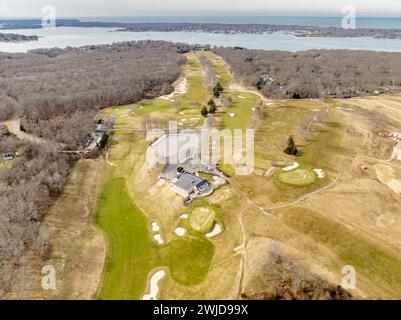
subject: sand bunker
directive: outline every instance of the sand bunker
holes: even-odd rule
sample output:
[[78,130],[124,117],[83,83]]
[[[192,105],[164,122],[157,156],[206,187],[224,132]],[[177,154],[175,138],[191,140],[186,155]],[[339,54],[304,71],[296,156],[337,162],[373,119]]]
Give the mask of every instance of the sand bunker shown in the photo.
[[166,274],[164,270],[160,270],[162,271],[158,271],[153,274],[150,280],[150,291],[149,293],[144,295],[142,299],[145,300],[157,300],[157,296],[159,292],[159,288],[158,283],[165,275]]
[[205,235],[207,238],[211,238],[216,236],[220,234],[220,232],[221,234],[223,230],[222,228],[219,224],[215,224],[213,228],[210,232],[205,234]]
[[155,232],[156,232],[160,231],[160,225],[159,227],[158,222],[154,221],[154,223],[153,221],[151,225],[152,227],[152,231]]
[[244,97],[239,95],[238,98],[243,99],[247,99]]
[[159,233],[156,234],[155,235],[154,233],[153,238],[159,245],[164,244],[164,241]]
[[186,233],[187,232],[185,228],[179,227],[175,229],[175,234],[180,237],[184,236]]
[[180,217],[182,219],[188,219],[189,217],[189,215],[187,214],[181,214]]
[[323,179],[325,176],[325,171],[324,173],[323,169],[314,169],[313,171],[315,172],[318,177],[318,178]]
[[173,97],[177,94],[185,94],[187,91],[188,83],[186,77],[179,82],[179,83],[174,86],[175,87],[174,92],[170,93],[172,94],[161,96],[160,98],[164,100],[168,100],[172,102],[174,102]]
[[235,117],[236,114],[234,113],[229,113],[230,118],[231,117]]
[[393,160],[397,160],[401,161],[401,144],[399,143],[393,148],[393,152],[391,158]]
[[396,193],[399,194],[401,193],[401,179],[397,179],[396,177],[396,173],[392,167],[388,165],[382,164],[377,164],[374,166],[376,173],[377,177],[380,182],[386,185],[392,190]]
[[299,167],[299,163],[298,162],[294,162],[292,165],[282,168],[283,171],[291,171],[297,169]]

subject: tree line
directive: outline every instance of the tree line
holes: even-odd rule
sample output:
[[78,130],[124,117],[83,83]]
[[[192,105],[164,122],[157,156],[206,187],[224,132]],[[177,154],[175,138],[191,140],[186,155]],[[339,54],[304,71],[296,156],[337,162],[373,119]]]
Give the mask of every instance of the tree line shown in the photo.
[[254,86],[267,96],[275,98],[306,98],[339,97],[345,98],[367,94],[376,94],[391,91],[401,85],[401,53],[341,50],[314,50],[292,53],[294,52],[253,50],[238,48],[214,48],[215,52],[223,57],[230,65],[236,77],[245,84]]

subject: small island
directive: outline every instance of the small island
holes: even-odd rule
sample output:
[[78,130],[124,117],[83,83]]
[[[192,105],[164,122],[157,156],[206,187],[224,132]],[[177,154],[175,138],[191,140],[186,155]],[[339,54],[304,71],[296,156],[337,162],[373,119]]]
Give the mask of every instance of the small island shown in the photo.
[[14,43],[33,41],[38,41],[39,37],[35,35],[28,36],[24,35],[9,33],[0,33],[0,42],[16,42]]

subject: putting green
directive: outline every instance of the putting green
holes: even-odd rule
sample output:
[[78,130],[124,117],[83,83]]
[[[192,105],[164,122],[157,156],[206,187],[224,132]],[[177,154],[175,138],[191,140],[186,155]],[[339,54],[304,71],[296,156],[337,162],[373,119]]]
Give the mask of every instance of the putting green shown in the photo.
[[286,172],[281,172],[278,176],[278,180],[283,183],[288,185],[295,186],[306,186],[312,184],[316,179],[316,174],[312,171],[305,169],[297,169],[292,171]]
[[198,207],[193,210],[189,220],[190,224],[190,225],[195,231],[202,232],[204,233],[209,231],[213,225],[215,218],[216,214],[215,211],[209,208],[205,207]]

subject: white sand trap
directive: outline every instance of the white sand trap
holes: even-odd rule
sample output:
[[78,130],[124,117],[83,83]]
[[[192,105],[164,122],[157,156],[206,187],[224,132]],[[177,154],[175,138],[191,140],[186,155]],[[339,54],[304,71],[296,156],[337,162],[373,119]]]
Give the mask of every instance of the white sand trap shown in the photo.
[[318,177],[318,178],[323,179],[325,177],[325,173],[324,173],[323,169],[314,169],[313,171],[315,172]]
[[178,113],[181,115],[182,115],[186,114],[183,112]]
[[229,113],[230,118],[231,117],[235,117],[237,115],[234,113]]
[[164,244],[164,240],[162,239],[161,235],[157,233],[158,234],[154,234],[153,237],[156,242],[161,245],[162,244]]
[[216,236],[220,234],[220,232],[221,234],[223,230],[222,228],[219,224],[215,224],[213,228],[210,232],[205,234],[205,235],[207,238],[211,238]]
[[244,97],[239,95],[238,98],[243,99],[247,99]]
[[187,232],[186,229],[182,228],[183,227],[179,227],[175,229],[175,234],[180,237],[184,236],[186,233]]
[[158,223],[159,222],[154,221],[153,223],[152,221],[151,227],[152,225],[152,230],[153,232],[157,232],[160,231],[160,227]]
[[255,108],[251,108],[253,112],[254,111],[257,110]]
[[269,106],[275,104],[273,103],[266,103],[266,106]]
[[138,107],[141,109],[143,109],[143,106]]
[[152,276],[150,280],[150,291],[149,293],[144,295],[142,299],[143,300],[157,300],[157,297],[159,290],[158,282],[162,279],[165,275],[166,274],[164,270],[160,270],[162,271],[155,272]]
[[184,95],[187,91],[188,84],[187,83],[187,79],[185,78],[183,79],[177,84],[176,84],[173,92],[167,95],[161,96],[160,98],[164,100],[168,100],[172,102],[174,102],[173,97],[178,94]]
[[397,160],[401,161],[401,143],[399,143],[393,148],[393,152],[391,158],[393,160]]
[[299,163],[298,162],[294,162],[293,164],[284,168],[281,169],[284,171],[291,171],[297,169],[299,167]]
[[189,215],[187,214],[181,214],[180,217],[182,219],[188,219],[189,217]]

